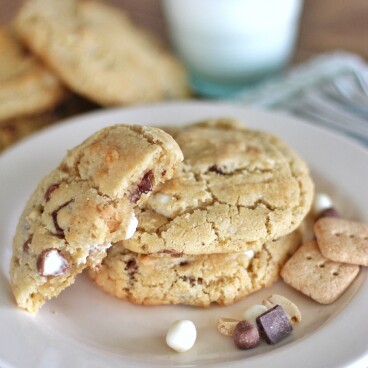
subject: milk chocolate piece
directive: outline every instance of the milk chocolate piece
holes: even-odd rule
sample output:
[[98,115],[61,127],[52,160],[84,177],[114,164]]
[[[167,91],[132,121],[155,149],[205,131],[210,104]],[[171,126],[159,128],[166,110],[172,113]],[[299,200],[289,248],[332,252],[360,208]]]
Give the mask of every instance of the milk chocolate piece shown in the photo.
[[36,264],[38,272],[41,276],[60,276],[64,275],[68,272],[69,266],[67,260],[63,256],[60,250],[54,248],[50,248],[42,251],[37,260],[37,264]]
[[30,244],[31,244],[33,238],[33,234],[32,233],[23,245],[23,250],[24,252],[28,253]]
[[315,222],[319,220],[321,218],[328,217],[341,218],[341,216],[339,212],[333,207],[332,207],[324,210],[318,214],[315,220]]
[[259,331],[261,335],[268,344],[275,344],[283,339],[289,335],[292,331],[292,326],[288,318],[283,309],[280,305],[276,305],[274,308],[270,309],[266,312],[257,317],[256,321]]
[[153,187],[153,174],[152,169],[145,173],[145,174],[138,185],[135,191],[131,194],[130,198],[131,202],[136,203],[140,198],[142,194],[146,194],[152,191]]
[[56,234],[54,234],[60,238],[63,238],[64,236],[64,229],[63,229],[59,226],[57,218],[59,211],[67,206],[71,203],[74,202],[74,199],[72,199],[67,202],[63,204],[53,211],[51,214],[56,232]]
[[255,348],[259,344],[260,338],[259,333],[256,326],[251,323],[247,321],[240,321],[236,326],[234,330],[233,335],[234,342],[237,348],[242,350]]
[[51,185],[50,185],[46,192],[44,196],[46,202],[48,202],[51,198],[52,193],[57,189],[59,188],[60,184],[53,184]]
[[223,170],[218,166],[216,165],[211,166],[208,170],[211,172],[214,172],[218,174],[223,175],[225,174]]

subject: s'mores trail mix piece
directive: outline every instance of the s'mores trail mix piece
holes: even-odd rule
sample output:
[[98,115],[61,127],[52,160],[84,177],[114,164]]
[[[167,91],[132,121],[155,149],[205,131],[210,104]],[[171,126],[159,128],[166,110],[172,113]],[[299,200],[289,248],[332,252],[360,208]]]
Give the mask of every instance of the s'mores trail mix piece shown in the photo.
[[334,302],[348,287],[354,280],[359,272],[359,266],[332,261],[324,257],[321,253],[316,241],[313,240],[300,247],[286,263],[281,270],[281,276],[285,282],[294,288],[300,291],[314,300],[322,304],[329,304]]

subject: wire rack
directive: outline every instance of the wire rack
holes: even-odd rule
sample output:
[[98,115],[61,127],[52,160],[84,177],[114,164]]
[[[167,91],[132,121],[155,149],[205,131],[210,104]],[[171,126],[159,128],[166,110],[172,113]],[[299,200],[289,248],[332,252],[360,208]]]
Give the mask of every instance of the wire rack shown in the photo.
[[291,70],[283,77],[271,80],[253,89],[244,90],[235,97],[247,104],[260,108],[287,111],[312,123],[317,124],[349,136],[368,148],[368,65],[360,58],[352,53],[338,52],[319,56]]

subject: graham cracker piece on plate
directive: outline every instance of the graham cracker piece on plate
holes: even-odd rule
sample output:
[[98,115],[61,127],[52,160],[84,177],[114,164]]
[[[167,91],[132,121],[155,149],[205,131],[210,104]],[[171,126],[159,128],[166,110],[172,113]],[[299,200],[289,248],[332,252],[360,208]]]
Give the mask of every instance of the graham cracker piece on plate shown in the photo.
[[281,271],[281,275],[284,281],[291,286],[316,301],[322,304],[329,304],[338,299],[353,281],[359,272],[360,267],[356,265],[350,265],[329,260],[322,255],[316,241],[313,240],[300,247],[290,259],[286,263]]
[[368,266],[368,224],[365,224],[337,218],[322,218],[314,224],[315,233],[321,253],[327,258],[334,261],[365,266]]

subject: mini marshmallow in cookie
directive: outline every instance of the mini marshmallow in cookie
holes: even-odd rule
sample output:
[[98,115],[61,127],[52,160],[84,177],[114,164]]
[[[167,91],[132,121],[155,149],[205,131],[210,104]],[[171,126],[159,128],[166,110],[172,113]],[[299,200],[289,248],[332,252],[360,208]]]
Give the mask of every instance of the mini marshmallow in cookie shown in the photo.
[[63,275],[67,273],[68,267],[68,263],[66,259],[61,254],[60,250],[54,248],[50,248],[43,251],[40,255],[37,260],[37,268],[40,275],[45,276],[58,276]]
[[131,217],[127,226],[126,232],[126,236],[125,240],[127,240],[131,238],[134,234],[137,228],[138,224],[138,220],[134,213],[135,212],[132,212]]

